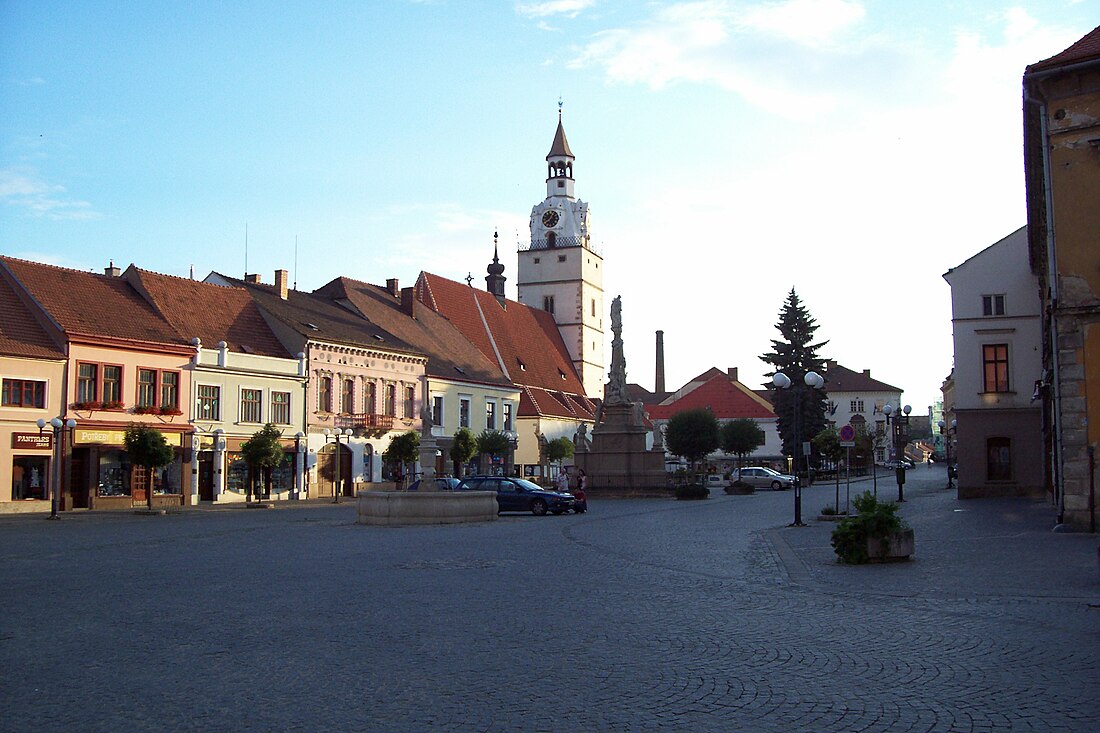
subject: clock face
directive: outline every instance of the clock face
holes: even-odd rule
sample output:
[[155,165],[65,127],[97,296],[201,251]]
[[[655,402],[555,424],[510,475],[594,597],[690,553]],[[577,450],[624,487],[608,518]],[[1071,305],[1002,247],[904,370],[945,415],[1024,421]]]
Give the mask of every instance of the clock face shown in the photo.
[[545,227],[552,228],[556,226],[559,220],[559,215],[557,211],[552,209],[546,211],[542,216],[542,222]]

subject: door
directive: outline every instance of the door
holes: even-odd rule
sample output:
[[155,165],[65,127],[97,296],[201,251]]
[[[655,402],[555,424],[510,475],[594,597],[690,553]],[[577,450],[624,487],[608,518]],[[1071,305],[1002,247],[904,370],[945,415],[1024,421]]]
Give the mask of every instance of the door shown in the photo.
[[198,470],[199,497],[200,501],[214,501],[214,474],[213,467],[214,463],[212,454],[208,451],[204,451],[200,456]]
[[[318,462],[319,469],[318,474],[319,483],[318,496],[325,497],[336,497],[336,482],[342,487],[340,494],[344,496],[353,496],[354,486],[352,479],[352,470],[351,451],[343,445],[330,443],[321,449]],[[337,449],[339,453],[339,462],[337,462]]]
[[69,486],[73,508],[88,508],[89,504],[88,459],[89,449],[85,448],[73,449],[70,459]]

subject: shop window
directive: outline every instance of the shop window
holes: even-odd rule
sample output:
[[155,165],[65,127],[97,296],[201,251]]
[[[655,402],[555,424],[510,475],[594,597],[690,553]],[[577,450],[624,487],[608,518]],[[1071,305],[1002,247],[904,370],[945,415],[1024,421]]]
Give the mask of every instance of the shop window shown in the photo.
[[226,481],[226,490],[241,494],[245,494],[247,490],[247,483],[249,475],[249,468],[247,463],[239,453],[228,453],[227,458]]
[[258,423],[262,422],[262,390],[256,389],[243,388],[241,391],[240,422],[253,423]]
[[[153,469],[153,495],[176,494],[181,493],[181,458],[178,452],[173,462],[165,466]],[[140,487],[148,487],[147,470],[144,466],[133,466],[133,485]]]
[[291,420],[290,396],[290,392],[276,392],[272,391],[271,396],[270,421],[276,424],[290,424]]
[[1007,481],[1012,479],[1011,444],[1011,440],[1006,437],[992,437],[987,440],[987,481]]
[[2,405],[8,407],[45,408],[46,381],[3,378],[2,383]]
[[43,500],[47,498],[48,458],[36,456],[15,456],[13,460],[12,477],[12,492],[11,497],[13,501],[29,499],[36,499]]
[[131,496],[131,464],[128,454],[121,450],[102,450],[99,455],[97,490],[98,496]]

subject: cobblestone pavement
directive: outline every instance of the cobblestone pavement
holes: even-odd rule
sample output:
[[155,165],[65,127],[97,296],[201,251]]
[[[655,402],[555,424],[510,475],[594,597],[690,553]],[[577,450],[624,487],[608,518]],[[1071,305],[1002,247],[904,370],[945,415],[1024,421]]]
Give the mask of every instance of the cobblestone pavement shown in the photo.
[[[911,471],[902,513],[916,530],[917,554],[911,563],[855,567],[837,565],[829,545],[830,523],[815,520],[820,507],[834,502],[835,487],[821,484],[805,490],[805,528],[788,528],[794,505],[791,491],[687,501],[590,499],[591,513],[578,516],[507,516],[494,523],[447,527],[378,528],[355,525],[353,505],[297,504],[268,511],[207,509],[160,517],[85,512],[53,523],[26,516],[0,518],[0,731],[1100,731],[1100,583],[1096,536],[1051,533],[1047,504],[1028,500],[956,501],[940,468]],[[879,496],[897,497],[892,478],[878,481]]]

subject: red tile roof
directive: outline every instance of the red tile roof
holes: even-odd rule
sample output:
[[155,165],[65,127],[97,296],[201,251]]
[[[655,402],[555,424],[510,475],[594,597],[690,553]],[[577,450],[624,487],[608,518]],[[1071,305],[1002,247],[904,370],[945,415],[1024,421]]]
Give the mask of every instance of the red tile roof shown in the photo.
[[231,351],[285,358],[295,357],[280,342],[272,332],[250,294],[242,288],[226,287],[147,271],[131,266],[122,276],[152,304],[165,320],[172,324],[187,340],[198,336],[205,348],[215,348],[219,342],[226,341]]
[[55,343],[36,319],[32,312],[19,297],[12,285],[0,273],[0,312],[3,316],[0,320],[0,354],[19,357],[49,359],[65,359],[65,351]]
[[1027,66],[1027,73],[1031,73],[1058,68],[1072,64],[1093,60],[1100,59],[1100,25],[1065,50],[1049,58]]
[[740,383],[730,379],[727,374],[718,371],[699,386],[678,398],[673,397],[667,404],[645,406],[651,420],[669,419],[676,413],[689,409],[710,408],[716,417],[721,420],[742,418],[765,419],[774,418],[775,414],[768,404],[751,390]]
[[186,338],[164,319],[125,279],[25,261],[1,256],[1,260],[28,292],[70,338],[77,336],[107,337],[128,340],[179,345],[189,343],[190,337]]
[[[587,414],[594,405],[584,395],[584,391],[552,315],[515,301],[504,299],[503,305],[492,293],[422,271],[415,288],[415,295],[420,302],[445,317],[490,360],[501,365],[514,384],[532,388],[526,399],[521,397],[520,414],[547,414],[571,416],[574,409]],[[559,393],[567,395],[566,402],[551,396]],[[578,419],[592,419],[588,414]],[[536,412],[524,412],[525,407]]]

